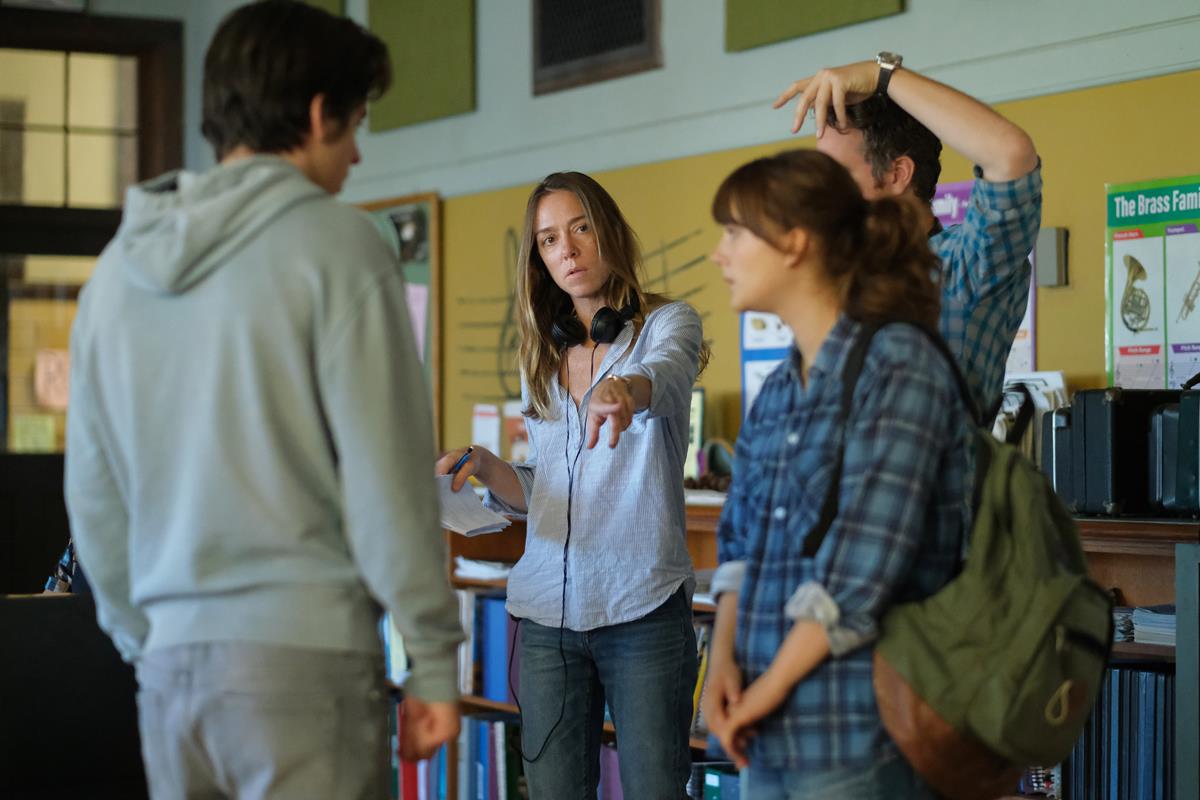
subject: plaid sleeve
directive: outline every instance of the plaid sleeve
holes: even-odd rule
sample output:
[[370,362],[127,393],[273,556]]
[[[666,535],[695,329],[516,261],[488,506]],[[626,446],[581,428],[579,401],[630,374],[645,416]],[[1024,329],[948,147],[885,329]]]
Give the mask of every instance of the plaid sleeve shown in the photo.
[[[877,623],[893,594],[909,573],[926,532],[933,489],[954,423],[962,414],[952,380],[941,356],[916,331],[894,327],[881,331],[871,346],[874,378],[869,381],[866,369],[856,394],[860,403],[848,423],[838,514],[817,557],[817,577],[838,609],[827,629],[833,656],[843,655],[877,637]],[[887,353],[880,353],[880,339],[886,339]]]
[[1024,282],[1028,283],[1028,256],[1034,246],[1041,219],[1042,192],[1041,159],[1030,173],[1011,181],[991,182],[983,179],[981,168],[975,167],[975,179],[965,218],[962,224],[948,228],[936,245],[945,267],[944,279],[951,290],[967,297],[982,297],[1001,285],[1010,282],[1020,271]]
[[753,471],[753,445],[761,427],[759,423],[767,408],[775,406],[782,391],[778,370],[768,376],[749,412],[744,419],[734,447],[733,475],[718,525],[717,534],[719,564],[744,561],[748,555],[748,538],[751,525],[763,525],[764,508],[754,508],[751,504],[750,482],[754,480]]
[[750,420],[746,419],[736,442],[733,475],[719,521],[717,530],[718,548],[718,560],[723,566],[726,562],[743,561],[747,555],[747,498],[746,485],[749,460],[749,445],[748,428]]

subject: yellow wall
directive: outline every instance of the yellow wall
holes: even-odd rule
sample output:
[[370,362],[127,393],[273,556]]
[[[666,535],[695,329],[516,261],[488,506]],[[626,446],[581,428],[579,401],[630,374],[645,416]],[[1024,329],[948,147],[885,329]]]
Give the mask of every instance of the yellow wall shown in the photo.
[[[1200,153],[1195,144],[1200,126],[1200,71],[1189,72],[1003,104],[998,109],[1032,134],[1042,158],[1045,183],[1043,226],[1069,229],[1069,286],[1037,290],[1037,357],[1039,368],[1063,370],[1072,389],[1104,384],[1104,268],[1105,184],[1200,173]],[[503,388],[496,369],[502,361],[511,387],[515,385],[515,361],[507,347],[497,352],[502,333],[512,345],[513,328],[505,323],[515,255],[505,240],[506,229],[518,229],[529,185],[448,200],[444,208],[443,443],[452,447],[469,440],[472,402],[499,402]],[[666,257],[666,269],[675,269],[710,252],[718,234],[707,213],[712,195],[723,176],[746,160],[790,146],[811,146],[812,138],[768,144],[594,174],[620,204],[648,252],[685,237]],[[705,260],[668,278],[667,291],[675,296],[693,292],[688,298],[705,317],[706,335],[713,340],[713,361],[701,382],[708,392],[709,435],[735,436],[741,409],[737,323],[714,265]],[[970,164],[948,150],[943,159],[942,181],[969,179]],[[663,273],[662,257],[646,260],[650,281]],[[780,129],[789,122],[781,112]]]

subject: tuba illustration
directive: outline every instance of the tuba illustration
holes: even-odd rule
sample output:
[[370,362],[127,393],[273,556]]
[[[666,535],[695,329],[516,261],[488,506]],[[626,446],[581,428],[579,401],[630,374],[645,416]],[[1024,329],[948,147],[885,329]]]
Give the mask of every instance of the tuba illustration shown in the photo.
[[1123,262],[1127,270],[1127,282],[1121,301],[1121,318],[1126,327],[1132,332],[1136,333],[1145,329],[1150,319],[1151,302],[1148,294],[1142,289],[1135,286],[1136,281],[1145,280],[1148,276],[1146,269],[1134,256],[1128,254],[1123,257]]
[[1177,322],[1181,322],[1187,319],[1191,312],[1195,310],[1195,305],[1198,297],[1200,297],[1200,271],[1199,269],[1183,301]]

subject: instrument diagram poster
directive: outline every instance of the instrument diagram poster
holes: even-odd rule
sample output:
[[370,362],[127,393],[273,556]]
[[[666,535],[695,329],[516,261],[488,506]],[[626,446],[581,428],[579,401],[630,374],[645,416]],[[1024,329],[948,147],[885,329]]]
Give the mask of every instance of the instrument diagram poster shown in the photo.
[[786,350],[791,347],[793,340],[792,332],[779,317],[769,313],[750,311],[742,314],[742,350]]
[[779,363],[788,357],[793,345],[793,335],[791,329],[778,317],[769,313],[752,311],[743,313],[741,319],[740,346],[742,373],[742,417],[747,416],[767,377]]
[[1200,370],[1200,314],[1195,307],[1200,300],[1200,175],[1107,186],[1106,297],[1107,303],[1106,358],[1110,385],[1147,389],[1175,387]]
[[1111,304],[1114,356],[1114,384],[1129,389],[1165,389],[1165,342],[1162,241],[1161,237],[1147,237],[1142,230],[1116,231],[1112,242],[1113,266],[1112,285],[1116,302]]
[[1168,226],[1165,232],[1166,290],[1166,307],[1168,315],[1174,315],[1170,321],[1167,342],[1168,373],[1167,382],[1168,387],[1178,387],[1200,371],[1200,310],[1196,309],[1200,302],[1200,229],[1194,222]]

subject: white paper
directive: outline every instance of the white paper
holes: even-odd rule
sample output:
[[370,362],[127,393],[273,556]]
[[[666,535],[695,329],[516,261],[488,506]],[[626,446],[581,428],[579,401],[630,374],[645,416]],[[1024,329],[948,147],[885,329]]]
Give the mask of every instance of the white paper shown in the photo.
[[412,327],[415,335],[417,351],[421,362],[425,361],[425,346],[427,319],[428,299],[429,291],[427,286],[416,284],[405,284],[407,303]]
[[748,360],[743,362],[743,390],[744,404],[742,409],[744,418],[748,415],[756,398],[769,375],[782,363],[782,359],[770,359],[766,360]]
[[511,571],[512,564],[501,562],[488,561],[466,558],[462,556],[455,556],[455,577],[463,579],[486,580],[498,580],[507,579]]
[[468,483],[455,493],[451,487],[453,475],[442,475],[436,477],[441,508],[441,524],[444,529],[468,536],[473,536],[498,532],[508,526],[510,522],[507,518],[484,507],[478,496]]
[[1165,389],[1165,313],[1163,236],[1143,237],[1139,234],[1136,238],[1114,239],[1112,246],[1112,338],[1114,349],[1114,384],[1128,389]]
[[473,409],[472,424],[472,445],[483,447],[497,454],[501,453],[501,419],[499,406],[492,404],[476,404]]
[[742,347],[745,351],[786,349],[792,346],[793,340],[792,330],[778,317],[770,313],[752,311],[742,314],[743,333],[742,338]]

